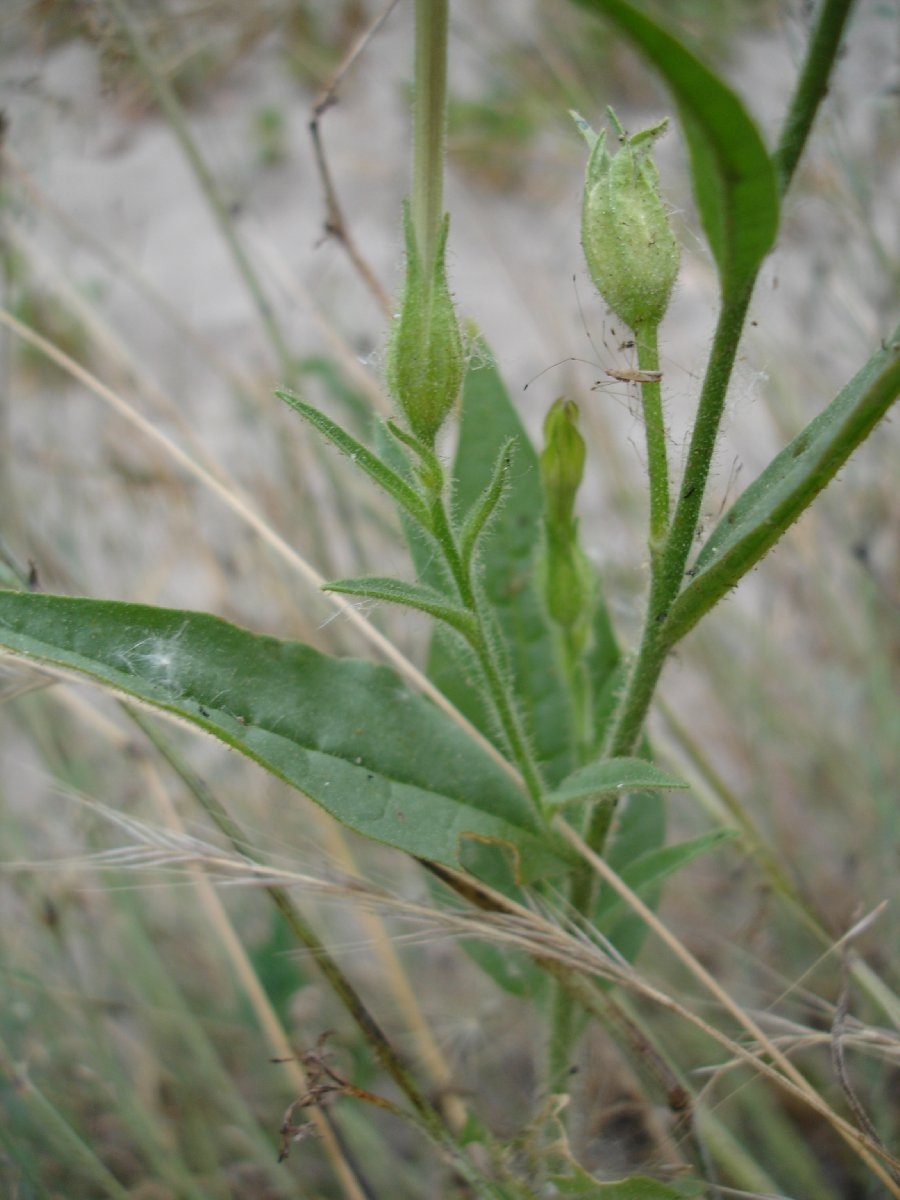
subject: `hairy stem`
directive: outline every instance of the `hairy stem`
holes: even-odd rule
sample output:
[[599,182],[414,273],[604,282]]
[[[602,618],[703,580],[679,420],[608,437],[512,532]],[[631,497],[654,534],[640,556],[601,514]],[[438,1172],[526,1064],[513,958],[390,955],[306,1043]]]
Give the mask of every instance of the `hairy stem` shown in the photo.
[[784,195],[788,188],[810,133],[817,111],[828,90],[830,76],[854,0],[823,0],[810,40],[805,61],[773,157],[780,195]]
[[477,631],[469,643],[477,658],[487,686],[491,702],[504,735],[512,759],[519,770],[529,795],[537,811],[541,813],[544,785],[517,708],[505,678],[509,673],[505,671],[501,658],[501,646],[490,627],[490,618],[476,585],[471,561],[464,563],[450,520],[443,492],[443,480],[435,479],[428,498],[433,534],[438,542],[462,602],[475,618]]
[[[652,559],[659,556],[668,532],[670,504],[666,436],[661,399],[661,385],[658,379],[641,382],[641,389],[647,451],[650,509],[650,527],[649,546]],[[658,326],[648,326],[635,331],[639,371],[656,375],[659,371]]]
[[[614,757],[634,752],[670,646],[663,623],[681,588],[685,567],[695,536],[729,384],[752,289],[752,280],[734,301],[722,305],[701,394],[680,493],[667,538],[651,568],[651,584],[640,645],[627,676],[625,687],[603,741],[603,757]],[[586,840],[593,850],[601,853],[611,817],[601,806],[596,812]]]

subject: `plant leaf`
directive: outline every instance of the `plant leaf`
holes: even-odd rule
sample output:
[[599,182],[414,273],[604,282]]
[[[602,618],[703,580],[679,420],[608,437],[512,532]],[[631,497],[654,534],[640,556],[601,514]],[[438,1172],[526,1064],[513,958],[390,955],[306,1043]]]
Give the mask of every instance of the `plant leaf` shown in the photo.
[[395,579],[391,577],[363,577],[329,582],[323,590],[344,594],[361,596],[414,608],[448,624],[469,640],[476,636],[477,628],[472,614],[460,605],[454,603],[432,588]]
[[[625,882],[646,901],[651,900],[654,907],[658,900],[659,885],[669,877],[685,867],[699,857],[723,843],[738,836],[738,831],[727,828],[718,828],[688,840],[647,853],[622,868],[619,873]],[[607,933],[626,905],[625,901],[608,889],[604,889],[594,917],[596,924]],[[632,914],[628,913],[643,924],[638,914]],[[612,937],[614,944],[618,947],[618,941]]]
[[180,718],[218,738],[305,793],[343,823],[363,835],[419,857],[458,868],[464,841],[498,842],[512,848],[523,881],[561,870],[566,856],[537,820],[529,801],[500,767],[428,700],[409,691],[393,670],[361,661],[332,659],[303,644],[257,635],[205,614],[106,601],[0,591],[0,648],[92,680],[113,691]]
[[693,577],[671,609],[663,632],[672,645],[681,638],[761,559],[837,473],[857,447],[865,439],[900,394],[900,352],[896,343],[876,353],[821,414],[784,448],[727,512],[705,543],[693,567]]
[[516,444],[514,438],[508,438],[500,447],[490,482],[468,512],[460,532],[460,555],[464,568],[468,568],[481,536],[489,522],[503,504],[508,487],[509,475]]
[[645,790],[685,789],[690,786],[678,777],[663,771],[652,763],[640,758],[619,757],[594,762],[576,771],[560,783],[546,798],[546,805],[552,809],[558,809],[610,794],[615,795],[626,791]]
[[743,292],[773,244],[778,229],[779,203],[775,169],[757,128],[738,97],[678,39],[624,0],[573,0],[580,7],[611,20],[648,57],[667,84],[677,105],[689,152],[694,191],[700,217],[718,267],[723,295],[727,302]]
[[377,484],[390,494],[402,509],[425,529],[431,529],[431,518],[425,503],[411,485],[394,471],[375,454],[323,413],[288,390],[276,389],[275,395],[285,402],[359,467]]

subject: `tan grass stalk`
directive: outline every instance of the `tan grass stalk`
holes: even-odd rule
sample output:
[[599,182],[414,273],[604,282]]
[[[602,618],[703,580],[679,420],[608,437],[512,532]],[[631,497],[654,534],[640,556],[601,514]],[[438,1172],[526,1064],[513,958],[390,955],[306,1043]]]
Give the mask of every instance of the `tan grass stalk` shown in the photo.
[[[239,984],[253,1011],[269,1046],[272,1057],[279,1060],[296,1094],[300,1097],[309,1091],[309,1084],[297,1053],[269,1000],[217,892],[199,862],[187,863],[187,869],[200,905],[231,965]],[[367,1200],[367,1193],[344,1154],[327,1117],[320,1107],[313,1105],[309,1114],[328,1159],[342,1188],[346,1200]],[[181,836],[186,835],[186,830],[158,773],[147,760],[140,762],[140,769],[152,797],[161,815],[163,825]]]

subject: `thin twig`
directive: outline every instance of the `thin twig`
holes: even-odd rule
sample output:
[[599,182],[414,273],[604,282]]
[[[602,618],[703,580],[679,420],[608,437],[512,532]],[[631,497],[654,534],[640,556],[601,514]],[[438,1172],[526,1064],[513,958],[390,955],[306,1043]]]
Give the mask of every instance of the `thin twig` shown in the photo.
[[316,164],[322,183],[326,205],[324,228],[326,237],[333,237],[343,246],[357,272],[372,294],[385,316],[390,318],[392,311],[391,298],[360,251],[346,220],[326,157],[320,129],[320,121],[326,111],[338,102],[337,90],[346,75],[396,6],[399,0],[390,0],[382,12],[356,42],[333,76],[320,93],[313,106],[309,127]]

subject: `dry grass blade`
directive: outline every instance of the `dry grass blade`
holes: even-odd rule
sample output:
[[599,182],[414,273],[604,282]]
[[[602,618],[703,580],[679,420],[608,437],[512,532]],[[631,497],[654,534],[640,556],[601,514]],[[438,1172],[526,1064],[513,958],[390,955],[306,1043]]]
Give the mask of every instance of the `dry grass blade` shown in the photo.
[[[288,1034],[279,1018],[217,893],[202,866],[195,859],[187,866],[199,904],[227,957],[268,1044],[272,1057],[282,1061],[295,1091],[307,1091],[308,1082],[302,1062],[295,1056]],[[368,1189],[345,1154],[326,1113],[314,1106],[311,1116],[315,1129],[334,1170],[346,1200],[366,1200]],[[184,828],[170,796],[154,768],[146,762],[141,764],[142,772],[166,826],[168,836],[177,840],[186,834]]]
[[[728,1051],[734,1062],[746,1065],[822,1115],[854,1149],[895,1197],[900,1192],[878,1159],[894,1167],[895,1159],[831,1110],[786,1058],[776,1041],[717,987],[716,996],[754,1038],[755,1047],[738,1043],[641,976],[637,971],[598,946],[588,931],[569,931],[540,913],[516,903],[470,879],[469,884],[481,899],[478,908],[429,904],[399,896],[360,878],[336,874],[330,877],[254,861],[232,851],[223,850],[188,834],[158,828],[91,801],[84,802],[128,832],[133,843],[69,864],[116,869],[185,871],[198,868],[218,883],[242,886],[299,888],[316,895],[381,911],[427,932],[460,939],[475,938],[518,951],[581,976],[606,979],[640,995],[687,1022]],[[587,979],[577,993],[581,1003],[602,1022],[605,1018],[604,1002]],[[31,870],[51,864],[23,863],[9,865],[12,869]],[[668,945],[678,942],[655,918]],[[645,906],[631,893],[639,911],[645,916]],[[778,1065],[778,1070],[765,1059],[770,1058]]]
[[[557,818],[553,824],[599,876],[618,893],[721,1005],[750,1035],[762,1050],[777,1066],[779,1070],[766,1069],[766,1075],[800,1096],[812,1108],[817,1111],[863,1160],[870,1169],[888,1189],[889,1194],[900,1199],[900,1186],[893,1177],[893,1172],[900,1164],[879,1145],[842,1118],[824,1101],[795,1066],[747,1013],[710,974],[681,942],[602,858],[598,856],[568,824]],[[879,1159],[890,1165],[886,1171]]]
[[[884,1145],[848,1078],[845,1055],[845,1042],[846,1028],[849,1010],[849,984],[847,968],[844,963],[841,991],[834,1017],[831,1033],[831,1051],[833,1067],[842,1092],[849,1107],[855,1116],[860,1129],[877,1145],[885,1149]],[[893,1169],[891,1173],[894,1182],[900,1184],[900,1171]]]

